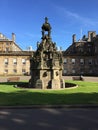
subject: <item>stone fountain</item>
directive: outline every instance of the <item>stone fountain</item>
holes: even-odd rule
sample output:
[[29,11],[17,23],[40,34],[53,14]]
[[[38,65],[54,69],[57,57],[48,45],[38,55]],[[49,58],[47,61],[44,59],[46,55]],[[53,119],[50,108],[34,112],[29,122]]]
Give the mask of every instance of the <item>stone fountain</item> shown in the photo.
[[30,69],[31,73],[30,86],[31,88],[42,89],[58,89],[65,88],[65,83],[63,79],[62,78],[63,61],[62,51],[61,50],[57,50],[56,43],[52,41],[51,36],[51,26],[48,22],[48,18],[46,16],[45,21],[45,22],[42,26],[42,39],[40,43],[38,41],[37,45],[37,49],[34,53],[30,60]]

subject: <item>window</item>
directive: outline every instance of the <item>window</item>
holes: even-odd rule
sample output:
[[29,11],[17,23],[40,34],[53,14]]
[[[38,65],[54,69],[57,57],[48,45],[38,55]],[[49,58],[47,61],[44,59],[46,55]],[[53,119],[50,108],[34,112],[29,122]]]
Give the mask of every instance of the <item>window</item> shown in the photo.
[[7,48],[6,46],[5,51],[8,52],[9,50],[8,46]]
[[89,70],[89,74],[92,74],[93,72],[93,70]]
[[17,70],[15,69],[12,71],[15,73],[17,73]]
[[83,65],[84,63],[84,59],[80,59],[80,64]]
[[98,65],[98,59],[95,60],[95,65]]
[[80,52],[83,52],[83,48],[81,46],[80,48]]
[[67,72],[66,68],[65,70],[64,68],[64,74],[68,73]]
[[72,73],[75,74],[75,70],[73,68]]
[[7,68],[6,70],[5,68],[4,73],[7,74],[8,72]]
[[13,64],[16,65],[17,63],[17,59],[13,59]]
[[22,73],[25,74],[26,72],[26,70],[24,69],[22,69]]
[[88,48],[88,52],[91,52],[91,48]]
[[68,73],[67,72],[66,68],[65,70],[64,68],[64,74]]
[[65,68],[63,71],[63,75],[64,77],[67,73],[67,70]]
[[82,76],[84,73],[83,71],[80,72]]
[[5,66],[6,65],[8,65],[8,58],[4,59]]
[[92,59],[89,59],[88,64],[91,65],[92,65]]
[[9,44],[7,41],[6,43],[7,47]]
[[68,63],[67,62],[67,59],[64,59],[64,64]]
[[75,64],[75,59],[72,59],[72,64]]
[[22,59],[22,64],[26,64],[26,59]]

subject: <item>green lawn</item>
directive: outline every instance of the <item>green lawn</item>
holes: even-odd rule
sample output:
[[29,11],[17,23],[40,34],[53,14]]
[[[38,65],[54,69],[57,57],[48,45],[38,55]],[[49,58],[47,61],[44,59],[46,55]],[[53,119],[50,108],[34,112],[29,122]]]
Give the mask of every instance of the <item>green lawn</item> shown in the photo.
[[98,104],[98,83],[81,81],[67,81],[70,82],[78,84],[79,87],[70,89],[54,90],[43,90],[29,89],[17,88],[13,87],[13,84],[15,83],[4,83],[0,84],[0,106],[3,105],[22,105],[40,105],[38,104],[44,105],[42,104],[49,105],[57,105],[64,104],[62,105],[69,104]]

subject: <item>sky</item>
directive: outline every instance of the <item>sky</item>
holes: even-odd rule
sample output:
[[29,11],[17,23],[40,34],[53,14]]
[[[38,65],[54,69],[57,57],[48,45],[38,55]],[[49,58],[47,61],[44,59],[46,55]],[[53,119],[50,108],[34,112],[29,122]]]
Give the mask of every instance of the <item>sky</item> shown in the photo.
[[52,29],[51,33],[52,41],[56,43],[57,47],[62,47],[62,50],[66,50],[72,43],[72,35],[76,33],[76,38],[77,40],[81,39],[83,35],[87,35],[88,37],[88,31],[96,31],[97,35],[98,33],[98,0],[0,0],[0,33],[3,33],[7,38],[11,39],[11,34],[15,32],[16,38],[16,43],[24,50],[25,50],[30,46],[32,46],[33,50],[36,50],[37,42],[41,42],[41,38],[42,36],[41,31],[41,27],[44,22],[44,18],[48,16],[48,21],[51,25]]

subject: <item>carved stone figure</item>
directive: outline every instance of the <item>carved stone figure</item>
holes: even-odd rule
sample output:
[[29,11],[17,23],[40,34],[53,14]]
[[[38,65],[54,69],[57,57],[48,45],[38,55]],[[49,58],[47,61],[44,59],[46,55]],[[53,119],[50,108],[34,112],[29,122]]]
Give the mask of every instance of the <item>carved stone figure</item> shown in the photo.
[[51,29],[51,27],[49,23],[48,24],[48,19],[49,18],[45,17],[45,22],[42,26],[42,39],[45,35],[45,31],[49,32],[48,33],[48,37],[50,37]]

